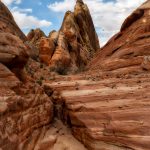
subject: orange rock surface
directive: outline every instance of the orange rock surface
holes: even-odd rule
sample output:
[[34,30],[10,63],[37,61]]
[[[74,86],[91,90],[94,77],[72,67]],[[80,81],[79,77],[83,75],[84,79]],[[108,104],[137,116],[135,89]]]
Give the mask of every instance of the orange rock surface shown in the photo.
[[40,57],[41,61],[50,66],[51,70],[57,72],[61,74],[74,73],[84,68],[92,57],[95,52],[100,48],[97,34],[96,33],[92,19],[88,8],[86,4],[83,3],[83,1],[77,1],[74,10],[74,12],[69,12],[71,11],[66,12],[62,25],[59,31],[60,32],[53,32],[49,34],[51,35],[47,38],[42,39],[39,47],[40,51]]
[[[87,150],[150,150],[150,104],[149,100],[150,96],[150,75],[149,36],[149,18],[150,2],[148,1],[141,6],[128,17],[123,24],[119,33],[112,38],[101,50],[96,53],[96,57],[89,63],[88,70],[77,75],[72,75],[64,76],[56,74],[50,74],[51,68],[62,74],[69,72],[73,72],[81,67],[93,54],[99,47],[95,33],[93,23],[86,6],[81,0],[77,0],[74,13],[70,12],[66,13],[62,26],[59,32],[52,31],[48,38],[42,38],[40,45],[40,59],[49,66],[46,67],[30,58],[28,61],[29,50],[27,45],[23,43],[23,39],[20,32],[15,24],[0,29],[0,124],[0,149],[5,150]],[[6,20],[12,15],[0,1],[0,5],[8,14]],[[85,51],[88,46],[93,51]],[[88,21],[83,19],[87,17]],[[13,18],[9,21],[13,22]],[[79,23],[75,22],[79,19]],[[79,32],[78,28],[82,29]]]
[[150,33],[150,29],[149,27],[150,23],[149,18],[150,18],[149,14],[150,8],[150,2],[148,1],[145,3],[132,13],[124,22],[121,28],[119,33],[117,33],[114,37],[110,39],[106,45],[97,53],[97,57],[90,62],[89,66],[90,70],[97,70],[97,69],[105,71],[121,72],[124,74],[134,72],[143,72],[148,69],[149,70],[145,65],[149,62],[147,58],[150,54],[149,49],[150,47],[149,42],[150,38],[149,37]]
[[123,24],[119,33],[112,38],[101,50],[97,52],[96,57],[89,63],[87,72],[74,76],[58,77],[53,81],[48,81],[43,84],[48,88],[46,89],[58,91],[53,93],[53,97],[52,101],[57,104],[56,110],[59,117],[71,127],[73,135],[85,145],[90,150],[150,150],[150,115],[149,117],[150,109],[149,100],[150,76],[149,67],[150,63],[149,56],[149,27],[150,23],[149,20],[150,2],[147,1],[130,15]]
[[[1,1],[0,2],[0,61],[0,149],[5,150],[10,150],[25,149],[23,145],[27,145],[27,142],[30,138],[30,136],[35,129],[37,130],[46,125],[50,123],[53,117],[53,105],[50,98],[45,94],[43,89],[30,78],[25,72],[24,68],[28,60],[28,51],[26,47],[23,42],[25,38],[23,34],[16,24],[11,14]],[[10,24],[7,23],[9,20]]]
[[27,39],[23,32],[22,32],[18,26],[15,22],[13,17],[11,13],[5,5],[0,1],[0,33],[1,31],[3,32],[7,32],[12,33],[12,34],[17,36],[24,41],[28,40]]

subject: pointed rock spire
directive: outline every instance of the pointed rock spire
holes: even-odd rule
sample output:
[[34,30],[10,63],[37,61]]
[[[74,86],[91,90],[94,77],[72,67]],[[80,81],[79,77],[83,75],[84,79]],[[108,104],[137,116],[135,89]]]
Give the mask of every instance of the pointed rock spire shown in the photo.
[[[50,67],[57,72],[65,74],[69,72],[75,72],[79,70],[82,70],[88,62],[92,57],[95,52],[100,48],[97,34],[96,33],[91,15],[89,10],[86,4],[84,4],[82,0],[78,0],[75,2],[77,2],[74,9],[74,12],[68,11],[66,13],[61,27],[59,33],[57,43],[55,49],[50,49],[53,51],[51,59],[49,63]],[[42,49],[45,50],[41,47],[41,52],[42,54]]]

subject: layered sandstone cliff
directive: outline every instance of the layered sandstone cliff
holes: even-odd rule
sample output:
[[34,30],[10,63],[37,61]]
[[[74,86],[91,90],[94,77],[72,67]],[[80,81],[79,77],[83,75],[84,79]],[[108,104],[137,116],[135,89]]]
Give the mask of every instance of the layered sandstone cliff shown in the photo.
[[28,52],[27,48],[23,43],[26,38],[22,32],[15,23],[13,18],[11,14],[0,0],[0,12],[1,10],[0,17],[0,149],[7,150],[25,149],[24,147],[29,139],[32,132],[36,129],[48,124],[52,120],[53,112],[53,105],[49,97],[45,94],[43,89],[30,78],[25,72],[24,68],[28,60]]
[[150,31],[149,29],[150,21],[149,23],[150,2],[147,1],[127,18],[123,24],[119,33],[112,38],[101,50],[97,52],[96,57],[90,62],[88,71],[75,76],[58,77],[53,81],[45,82],[44,85],[48,88],[57,90],[57,92],[53,93],[53,101],[55,101],[59,107],[57,113],[59,117],[71,127],[73,134],[76,138],[84,143],[89,150],[150,150],[150,115],[149,117],[150,110],[149,100],[150,96],[149,94],[150,86],[150,66],[149,51],[150,47],[149,43],[150,39],[149,35]]
[[150,23],[150,14],[149,16],[150,8],[150,2],[148,1],[145,3],[132,13],[124,22],[121,28],[119,33],[117,33],[114,37],[110,39],[106,45],[97,53],[97,57],[91,61],[90,65],[88,66],[92,69],[97,69],[105,71],[116,71],[121,72],[124,74],[131,72],[144,72],[145,70],[149,70],[149,57],[150,53],[149,49],[150,47],[149,43],[150,39],[150,27],[149,29]]
[[[44,89],[40,86],[36,82],[26,71],[28,59],[30,53],[30,49],[25,41],[24,35],[15,23],[13,18],[11,14],[0,0],[0,11],[4,11],[0,15],[6,19],[2,20],[0,19],[5,27],[0,29],[0,150],[45,150],[51,149],[55,150],[62,149],[62,150],[69,149],[76,149],[87,150],[84,146],[73,137],[69,129],[62,124],[61,122],[54,118],[54,109],[51,95],[48,96],[44,91]],[[11,22],[9,24],[5,22]]]

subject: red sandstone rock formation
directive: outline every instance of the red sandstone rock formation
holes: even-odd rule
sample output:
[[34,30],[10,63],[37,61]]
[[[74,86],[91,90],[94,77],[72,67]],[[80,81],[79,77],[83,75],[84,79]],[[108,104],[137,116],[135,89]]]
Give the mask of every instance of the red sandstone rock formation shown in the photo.
[[30,32],[29,32],[27,36],[27,40],[25,44],[27,45],[30,50],[29,49],[29,53],[30,57],[36,60],[37,60],[37,59],[39,56],[39,47],[40,41],[43,37],[47,37],[46,36],[43,31],[38,28],[34,30],[33,28]]
[[0,0],[0,7],[3,11],[3,15],[5,16],[5,20],[8,20],[14,24],[9,24],[0,30],[0,149],[5,150],[30,150],[34,149],[39,150],[54,149],[52,150],[65,149],[70,149],[74,148],[82,150],[86,150],[83,145],[74,138],[68,128],[64,127],[60,121],[54,121],[50,124],[53,119],[53,106],[50,95],[46,95],[42,87],[35,83],[35,82],[25,71],[24,67],[29,67],[27,66],[28,56],[29,50],[23,42],[25,38],[22,38],[21,33],[14,21],[11,14]]
[[121,72],[124,74],[131,72],[143,72],[148,67],[143,67],[149,62],[147,58],[150,54],[149,48],[150,48],[149,42],[150,40],[150,18],[149,14],[150,8],[150,2],[148,1],[145,3],[131,14],[125,21],[122,26],[119,33],[118,33],[111,39],[109,41],[98,53],[96,58],[92,60],[89,66],[91,70],[100,69],[98,70],[109,71],[116,71]]
[[150,9],[150,2],[147,1],[127,18],[123,24],[119,33],[112,38],[97,54],[97,56],[93,59],[89,65],[89,71],[75,76],[58,77],[53,81],[45,82],[44,86],[51,91],[55,89],[52,100],[59,106],[57,109],[57,114],[65,123],[70,125],[74,136],[83,143],[85,144],[88,149],[93,150],[103,150],[101,149],[110,150],[150,150],[150,115],[149,117],[150,109],[149,100],[150,96],[149,92],[150,88],[150,74],[149,70],[150,66],[149,52],[150,46],[149,44],[150,40],[150,29],[149,31],[150,21],[149,15]]
[[47,64],[45,65],[49,65],[52,57],[55,51],[56,45],[55,46],[55,41],[57,41],[57,35],[59,34],[56,34],[56,36],[53,40],[53,38],[51,38],[51,35],[49,38],[45,38],[43,37],[40,42],[40,46],[39,44],[40,49],[39,53],[40,53],[39,57],[41,62]]
[[95,52],[100,48],[98,39],[93,23],[89,10],[86,4],[85,4],[81,1],[77,1],[75,8],[73,12],[68,11],[65,15],[62,25],[59,31],[59,33],[55,32],[52,32],[48,38],[45,38],[41,40],[40,47],[40,57],[41,61],[50,66],[51,70],[53,70],[61,74],[65,74],[69,72],[75,72],[81,69],[81,71],[84,67],[89,61]]
[[[149,17],[148,13],[150,4],[149,1],[140,7],[126,20],[121,29],[120,33],[113,37],[107,44],[98,54],[98,56],[88,65],[91,67],[89,71],[75,76],[57,76],[50,81],[43,83],[44,90],[25,74],[24,69],[24,65],[26,68],[27,54],[27,48],[19,38],[12,34],[11,27],[7,26],[6,32],[0,31],[0,60],[0,149],[9,150],[17,149],[26,150],[36,149],[37,150],[46,150],[50,149],[55,150],[64,149],[75,150],[83,150],[87,149],[92,150],[149,150],[150,148],[150,116],[149,118],[150,108],[149,99],[150,81],[149,66],[150,62],[148,49],[149,35]],[[61,48],[67,45],[69,40],[72,40],[70,45],[73,49],[77,46],[74,38],[74,34],[66,32],[66,28],[61,28],[63,32],[59,32],[59,35],[55,32],[50,33],[49,39],[44,39],[41,45],[44,48],[43,57],[47,52],[51,55],[48,57],[53,57],[52,52],[53,47],[49,47],[50,41],[55,43],[57,55],[55,53],[56,58],[61,58],[59,54],[62,52],[66,59],[62,62],[67,65],[70,53],[64,52]],[[74,137],[72,135],[71,132],[58,121],[54,121],[50,124],[54,116],[61,119],[70,127]],[[82,6],[83,2],[78,0],[77,5]],[[73,138],[80,140],[86,147],[86,148],[79,142]],[[40,64],[30,63],[33,65],[37,66]],[[74,15],[70,11],[68,15]],[[45,72],[40,72],[45,75]]]
[[[53,115],[53,105],[49,97],[45,94],[43,89],[25,74],[24,70],[24,66],[26,65],[28,59],[27,48],[23,42],[25,39],[24,34],[20,30],[16,24],[11,14],[1,1],[0,4],[0,23],[2,22],[0,29],[0,149],[7,150],[12,150],[23,149],[22,147],[28,144],[27,142],[31,134],[34,130],[44,126],[45,125],[49,124],[52,119]],[[8,25],[8,21],[10,22]]]
[[42,31],[38,28],[34,30],[33,28],[29,33],[28,32],[27,38],[30,43],[38,48],[39,47],[39,43],[42,37],[46,37],[46,36],[43,31]]
[[15,22],[13,17],[12,15],[6,6],[0,1],[0,33],[1,31],[4,32],[8,32],[13,34],[14,35],[18,36],[21,40],[26,41],[27,39],[26,37],[20,29]]
[[93,77],[93,75],[87,76],[83,75],[73,76],[67,76],[63,78],[57,78],[56,81],[46,82],[45,86],[51,90],[55,89],[55,92],[53,94],[53,100],[57,105],[57,116],[58,116],[71,127],[74,136],[83,143],[90,150],[103,150],[101,149],[110,150],[146,150],[150,149],[149,141],[150,141],[149,131],[150,123],[150,115],[149,117],[150,109],[149,101],[150,93],[149,95],[150,85],[149,75],[142,75],[131,77],[127,79],[125,78],[112,78],[102,79],[99,77]]

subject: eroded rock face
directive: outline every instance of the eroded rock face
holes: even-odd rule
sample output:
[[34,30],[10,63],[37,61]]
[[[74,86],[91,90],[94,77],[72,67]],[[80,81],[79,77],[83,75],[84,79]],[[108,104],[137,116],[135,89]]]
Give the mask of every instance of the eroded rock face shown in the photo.
[[0,0],[0,61],[0,149],[5,150],[13,150],[22,149],[22,147],[27,140],[31,135],[34,130],[40,130],[39,128],[49,124],[53,117],[53,105],[50,98],[46,95],[44,91],[39,85],[35,83],[35,81],[26,74],[24,68],[28,60],[28,50],[26,46],[23,42],[25,40],[24,36],[14,21],[12,16],[9,11]]
[[5,5],[0,1],[0,33],[1,31],[4,32],[8,32],[13,34],[14,35],[18,36],[21,40],[26,41],[27,39],[26,37],[15,22],[13,17],[11,13]]
[[40,41],[43,37],[47,37],[46,36],[42,30],[38,28],[34,30],[33,28],[30,32],[29,32],[27,36],[27,40],[25,44],[27,45],[28,49],[30,49],[29,52],[30,57],[36,60],[37,60],[37,59],[39,56],[39,49]]
[[50,61],[54,53],[56,47],[54,41],[50,38],[42,38],[40,42],[40,53],[39,57],[41,62],[46,64],[47,65],[51,64],[50,63]]
[[101,149],[110,150],[150,150],[149,140],[150,141],[149,131],[150,123],[150,115],[149,117],[150,110],[149,99],[150,79],[149,81],[150,74],[145,74],[128,78],[113,78],[101,79],[101,77],[94,77],[95,73],[87,76],[83,75],[69,76],[63,77],[50,82],[44,83],[48,90],[48,88],[57,90],[58,91],[53,93],[53,100],[57,105],[57,111],[59,117],[71,127],[74,136],[83,143],[90,150],[103,150]]
[[60,32],[52,32],[48,38],[43,40],[44,39],[41,40],[40,49],[40,55],[41,61],[50,66],[51,70],[58,72],[61,74],[65,74],[69,72],[75,72],[81,69],[82,70],[89,61],[95,52],[100,48],[98,39],[93,23],[90,13],[86,4],[85,4],[81,1],[77,1],[75,8],[73,12],[68,11],[65,15],[62,25],[59,31]]
[[0,32],[0,63],[2,63],[9,67],[10,68],[20,68],[22,69],[27,62],[28,58],[27,49],[26,47],[20,39],[16,36],[10,33],[6,32]]
[[[140,26],[142,16],[140,12],[134,12],[125,22],[120,32],[98,53],[98,57],[93,60],[90,65],[95,68],[75,76],[58,76],[51,80],[43,82],[44,91],[28,74],[24,77],[27,80],[21,80],[17,73],[24,74],[23,70],[26,65],[26,61],[21,61],[25,58],[23,54],[26,49],[23,44],[18,39],[16,44],[10,42],[6,44],[7,40],[7,35],[13,42],[17,37],[8,32],[5,36],[0,36],[0,46],[4,55],[8,51],[10,55],[1,58],[0,65],[0,149],[7,150],[18,150],[16,149],[27,150],[35,149],[38,150],[56,150],[60,149],[79,150],[87,149],[73,137],[75,137],[85,145],[89,150],[134,150],[150,150],[150,142],[150,119],[149,115],[150,111],[149,95],[150,87],[150,81],[149,66],[150,62],[148,48],[149,36],[147,32],[149,28],[147,24]],[[55,68],[56,64],[61,68],[66,65],[65,69],[73,66],[74,71],[78,66],[74,60],[78,60],[75,49],[82,53],[82,58],[88,58],[88,54],[81,51],[83,38],[82,36],[78,38],[78,34],[81,35],[77,29],[77,25],[74,19],[75,13],[67,12],[63,25],[59,33],[53,31],[48,38],[43,38],[41,45],[41,52],[44,60],[44,56],[47,52],[49,56],[45,59],[47,63]],[[51,123],[53,116],[53,108],[55,116],[63,120],[63,122],[69,126],[74,136],[72,136],[70,131],[59,122],[53,120],[53,123]],[[148,18],[147,11],[149,8],[149,1],[137,9],[144,11],[144,19]],[[37,62],[31,64],[29,70],[35,72],[40,64]],[[77,0],[77,10],[84,9],[82,0]],[[45,72],[41,72],[40,76],[43,78],[42,74],[46,74],[47,70],[43,68]],[[20,68],[14,61],[22,64]],[[76,15],[82,18],[85,14]],[[119,73],[127,75],[122,76],[118,76]],[[16,67],[18,71],[13,71]],[[15,56],[13,60],[11,56]],[[48,46],[52,44],[53,42],[53,46]],[[74,50],[71,52],[67,50]],[[50,58],[50,64],[48,62]],[[31,68],[36,70],[30,70]],[[37,76],[40,74],[36,73]],[[42,85],[41,80],[39,81]]]
[[[25,44],[23,43],[27,40],[25,35],[23,33],[19,28],[14,19],[11,13],[5,5],[0,1],[0,63],[4,64],[5,65],[19,77],[20,72],[22,71],[28,59],[28,50]],[[19,71],[20,69],[21,71]]]
[[15,150],[21,148],[23,144],[30,136],[30,135],[34,130],[39,128],[50,123],[53,113],[52,105],[51,101],[41,88],[33,83],[31,85],[31,83],[19,87],[18,89],[16,86],[14,90],[4,87],[0,88],[0,116],[1,114],[0,123],[0,133],[1,131],[0,140],[0,147],[4,150],[10,150],[8,149]]
[[77,21],[77,23],[80,29],[80,33],[84,43],[85,43],[89,51],[92,53],[95,51],[95,53],[98,49],[99,51],[100,45],[99,47],[99,42],[95,29],[90,12],[87,5],[82,2],[84,1],[80,0],[77,0],[77,2],[74,10],[74,14]]
[[[143,67],[140,66],[142,65],[145,60],[145,56],[149,57],[150,53],[149,49],[150,47],[149,43],[150,39],[150,14],[149,16],[150,8],[150,2],[148,1],[145,3],[131,14],[125,21],[122,26],[120,32],[117,34],[102,48],[100,52],[98,52],[97,56],[89,65],[91,69],[96,69],[108,71],[114,71],[118,69],[118,73],[121,72],[124,74],[131,72],[132,74],[132,70],[138,72],[143,72]],[[130,71],[128,70],[131,69]]]
[[66,124],[70,125],[74,136],[83,143],[85,144],[88,149],[93,150],[103,150],[101,149],[110,150],[150,150],[149,140],[150,142],[150,115],[149,117],[150,109],[149,101],[150,93],[149,95],[150,85],[150,59],[149,54],[150,44],[149,46],[150,38],[149,33],[150,17],[149,13],[150,9],[150,2],[148,1],[140,7],[127,18],[122,26],[121,31],[116,35],[97,53],[97,57],[93,59],[89,65],[89,70],[81,74],[74,76],[59,77],[52,81],[47,82],[44,84],[49,91],[54,89],[58,91],[53,93],[52,99],[57,105],[57,114]]
[[30,43],[38,48],[39,47],[39,43],[42,37],[46,37],[46,36],[43,31],[38,28],[34,30],[33,28],[29,33],[28,32],[27,38]]

